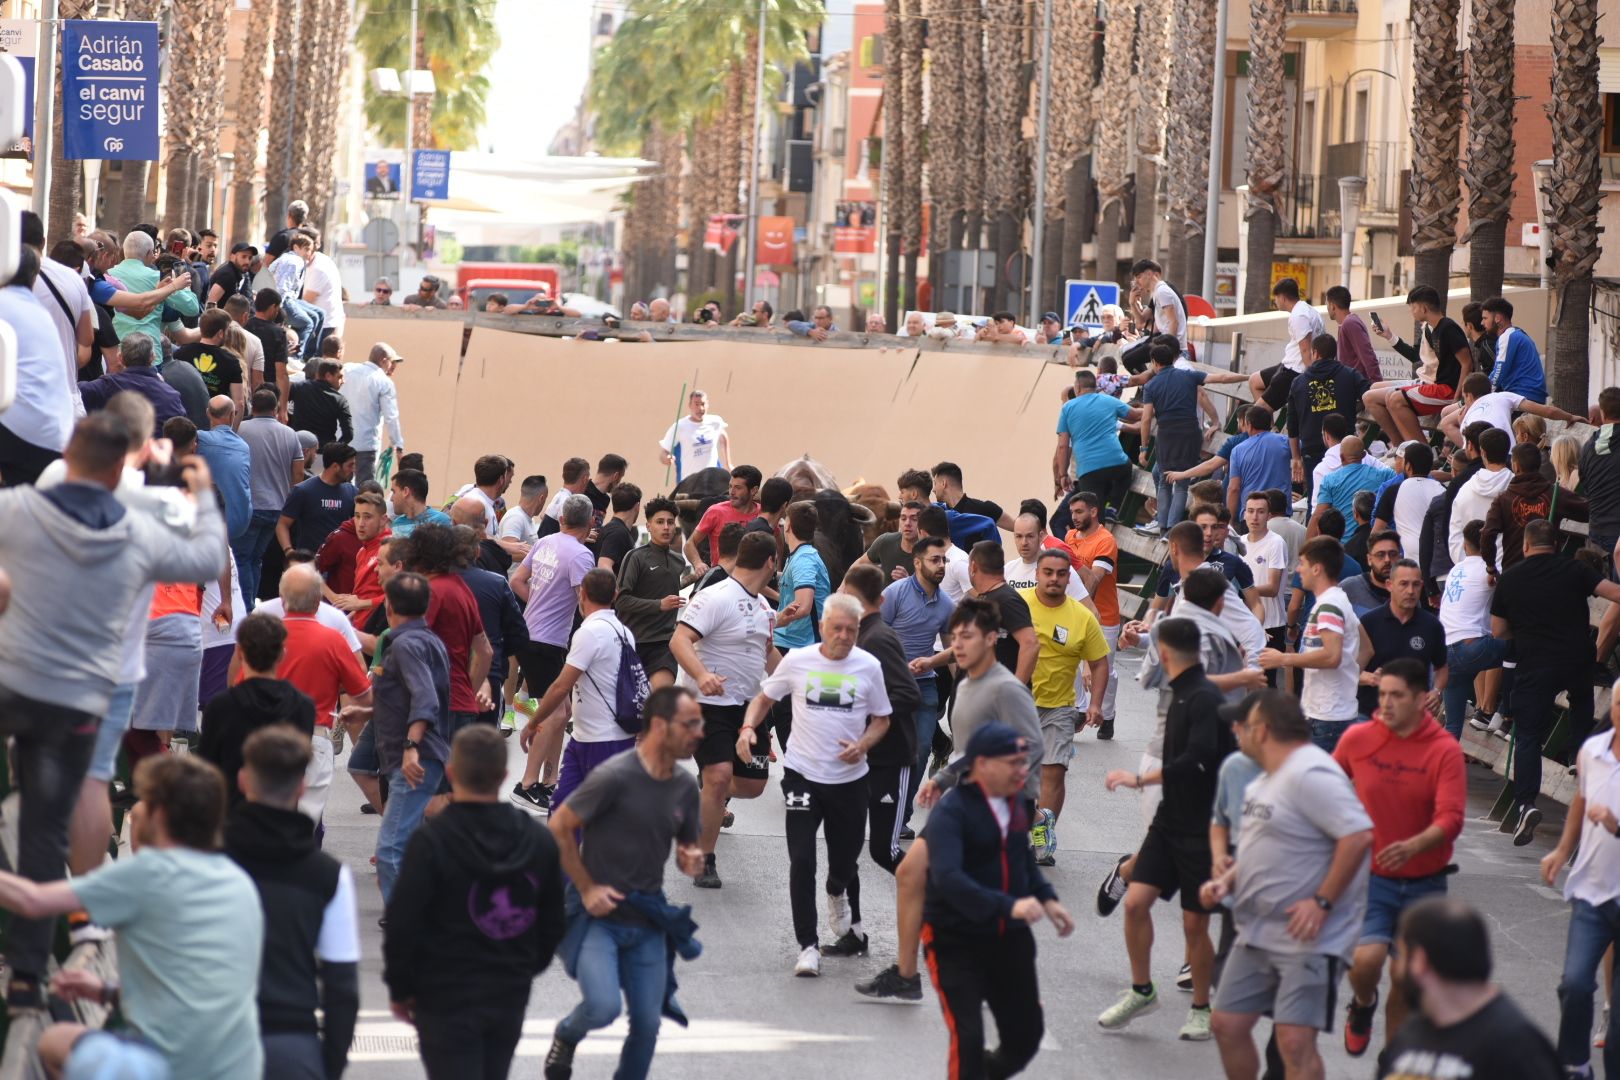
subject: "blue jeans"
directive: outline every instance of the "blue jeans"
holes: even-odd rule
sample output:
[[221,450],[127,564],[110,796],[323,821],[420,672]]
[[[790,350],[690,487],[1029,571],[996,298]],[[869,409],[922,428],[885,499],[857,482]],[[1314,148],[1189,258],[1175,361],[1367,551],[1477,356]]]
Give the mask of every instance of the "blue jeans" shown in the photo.
[[1449,733],[1460,740],[1466,707],[1475,677],[1482,672],[1499,668],[1509,653],[1512,642],[1487,635],[1447,646],[1448,685],[1443,692],[1444,712],[1444,726]]
[[615,1080],[639,1080],[647,1075],[655,1051],[665,993],[668,959],[665,935],[655,927],[592,919],[584,934],[577,963],[577,979],[583,1001],[555,1027],[556,1038],[576,1046],[591,1031],[610,1025],[621,1012],[621,995],[628,1013],[629,1031],[622,1048]]
[[237,563],[239,581],[246,610],[250,612],[256,603],[260,584],[263,558],[275,534],[275,528],[280,516],[280,510],[262,510],[254,509],[248,527],[230,544]]
[[[1571,902],[1571,914],[1567,937],[1565,962],[1558,990],[1561,1009],[1557,1041],[1558,1060],[1564,1066],[1583,1066],[1590,1060],[1596,978],[1605,951],[1612,945],[1620,945],[1620,902],[1610,900],[1597,907],[1584,900],[1576,899]],[[1620,1009],[1611,1010],[1607,1044],[1603,1052],[1604,1074],[1620,1078]],[[1611,989],[1611,999],[1620,995],[1620,978]]]
[[409,840],[423,819],[428,803],[436,794],[444,768],[443,762],[435,760],[421,760],[425,775],[421,782],[412,787],[404,777],[402,765],[389,772],[389,792],[378,833],[376,851],[379,884],[385,903],[390,899]]
[[911,782],[907,790],[904,820],[908,822],[914,805],[915,794],[926,776],[926,769],[930,757],[934,733],[938,730],[939,705],[938,692],[938,678],[916,680],[921,700],[914,714],[917,742],[917,754]]
[[1165,480],[1161,466],[1156,462],[1153,468],[1153,475],[1156,487],[1157,514],[1156,519],[1162,532],[1168,531],[1171,526],[1180,522],[1185,516],[1191,480],[1183,480],[1172,484]]
[[1332,721],[1313,719],[1308,720],[1311,732],[1311,739],[1314,744],[1329,754],[1333,752],[1342,734],[1351,726],[1356,723],[1357,718],[1341,721]]
[[318,344],[324,324],[324,313],[311,304],[299,299],[283,299],[282,308],[288,325],[298,336],[298,356],[307,359],[311,358]]

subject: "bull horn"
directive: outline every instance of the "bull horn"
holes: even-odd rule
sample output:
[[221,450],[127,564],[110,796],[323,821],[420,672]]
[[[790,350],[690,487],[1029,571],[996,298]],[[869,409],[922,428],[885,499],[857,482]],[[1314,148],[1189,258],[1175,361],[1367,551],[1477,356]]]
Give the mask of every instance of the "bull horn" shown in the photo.
[[901,502],[894,500],[888,500],[886,503],[887,513],[893,515],[897,516],[901,508]]
[[679,511],[684,512],[698,512],[701,508],[702,500],[682,497],[674,500]]
[[853,502],[849,504],[852,520],[862,525],[871,525],[876,523],[876,516],[870,508],[860,503]]

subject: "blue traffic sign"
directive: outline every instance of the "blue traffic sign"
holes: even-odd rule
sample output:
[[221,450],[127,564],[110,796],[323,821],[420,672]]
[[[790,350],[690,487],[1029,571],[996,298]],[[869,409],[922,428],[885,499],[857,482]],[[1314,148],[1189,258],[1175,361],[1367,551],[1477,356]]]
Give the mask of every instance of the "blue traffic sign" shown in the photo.
[[62,52],[64,157],[70,160],[157,160],[159,155],[159,36],[158,23],[97,20],[69,20],[63,23]]
[[1098,330],[1102,329],[1101,312],[1104,306],[1119,304],[1119,284],[1112,282],[1077,280],[1068,280],[1065,284],[1065,303],[1064,307],[1065,325],[1080,326]]
[[413,151],[411,186],[411,201],[440,200],[447,199],[451,156],[449,151],[420,149]]

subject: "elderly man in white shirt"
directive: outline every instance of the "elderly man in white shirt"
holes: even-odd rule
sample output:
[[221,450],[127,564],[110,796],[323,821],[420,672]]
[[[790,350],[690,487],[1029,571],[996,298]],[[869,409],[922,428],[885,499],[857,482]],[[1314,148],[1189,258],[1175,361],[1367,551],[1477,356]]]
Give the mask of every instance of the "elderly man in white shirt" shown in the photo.
[[381,341],[373,346],[367,363],[346,363],[341,391],[349,404],[354,430],[352,445],[357,452],[356,485],[375,478],[377,454],[380,448],[382,424],[387,423],[389,440],[397,454],[403,455],[405,448],[400,422],[396,389],[391,378],[395,365],[404,360],[390,344]]

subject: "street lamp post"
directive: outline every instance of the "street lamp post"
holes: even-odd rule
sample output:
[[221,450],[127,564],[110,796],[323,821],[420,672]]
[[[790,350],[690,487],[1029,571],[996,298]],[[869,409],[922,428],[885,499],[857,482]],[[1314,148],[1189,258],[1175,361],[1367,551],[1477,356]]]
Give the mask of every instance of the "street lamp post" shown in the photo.
[[1552,287],[1552,272],[1551,261],[1552,247],[1551,224],[1552,213],[1548,188],[1550,183],[1553,164],[1551,159],[1536,160],[1531,166],[1536,198],[1540,260],[1540,287],[1546,289]]
[[754,106],[750,160],[746,253],[744,269],[744,308],[752,313],[755,296],[756,247],[758,234],[758,183],[761,131],[761,115],[764,91],[766,10],[766,0],[759,0],[757,36]]
[[[1341,212],[1340,284],[1349,287],[1354,246],[1366,180],[1359,176],[1339,177]],[[1352,289],[1352,295],[1357,291]]]
[[1037,146],[1034,181],[1035,185],[1035,203],[1033,219],[1031,288],[1030,299],[1030,326],[1039,326],[1043,307],[1043,294],[1046,193],[1046,169],[1048,149],[1048,126],[1052,52],[1053,0],[1043,0],[1043,32],[1041,36],[1041,70],[1038,107]]

